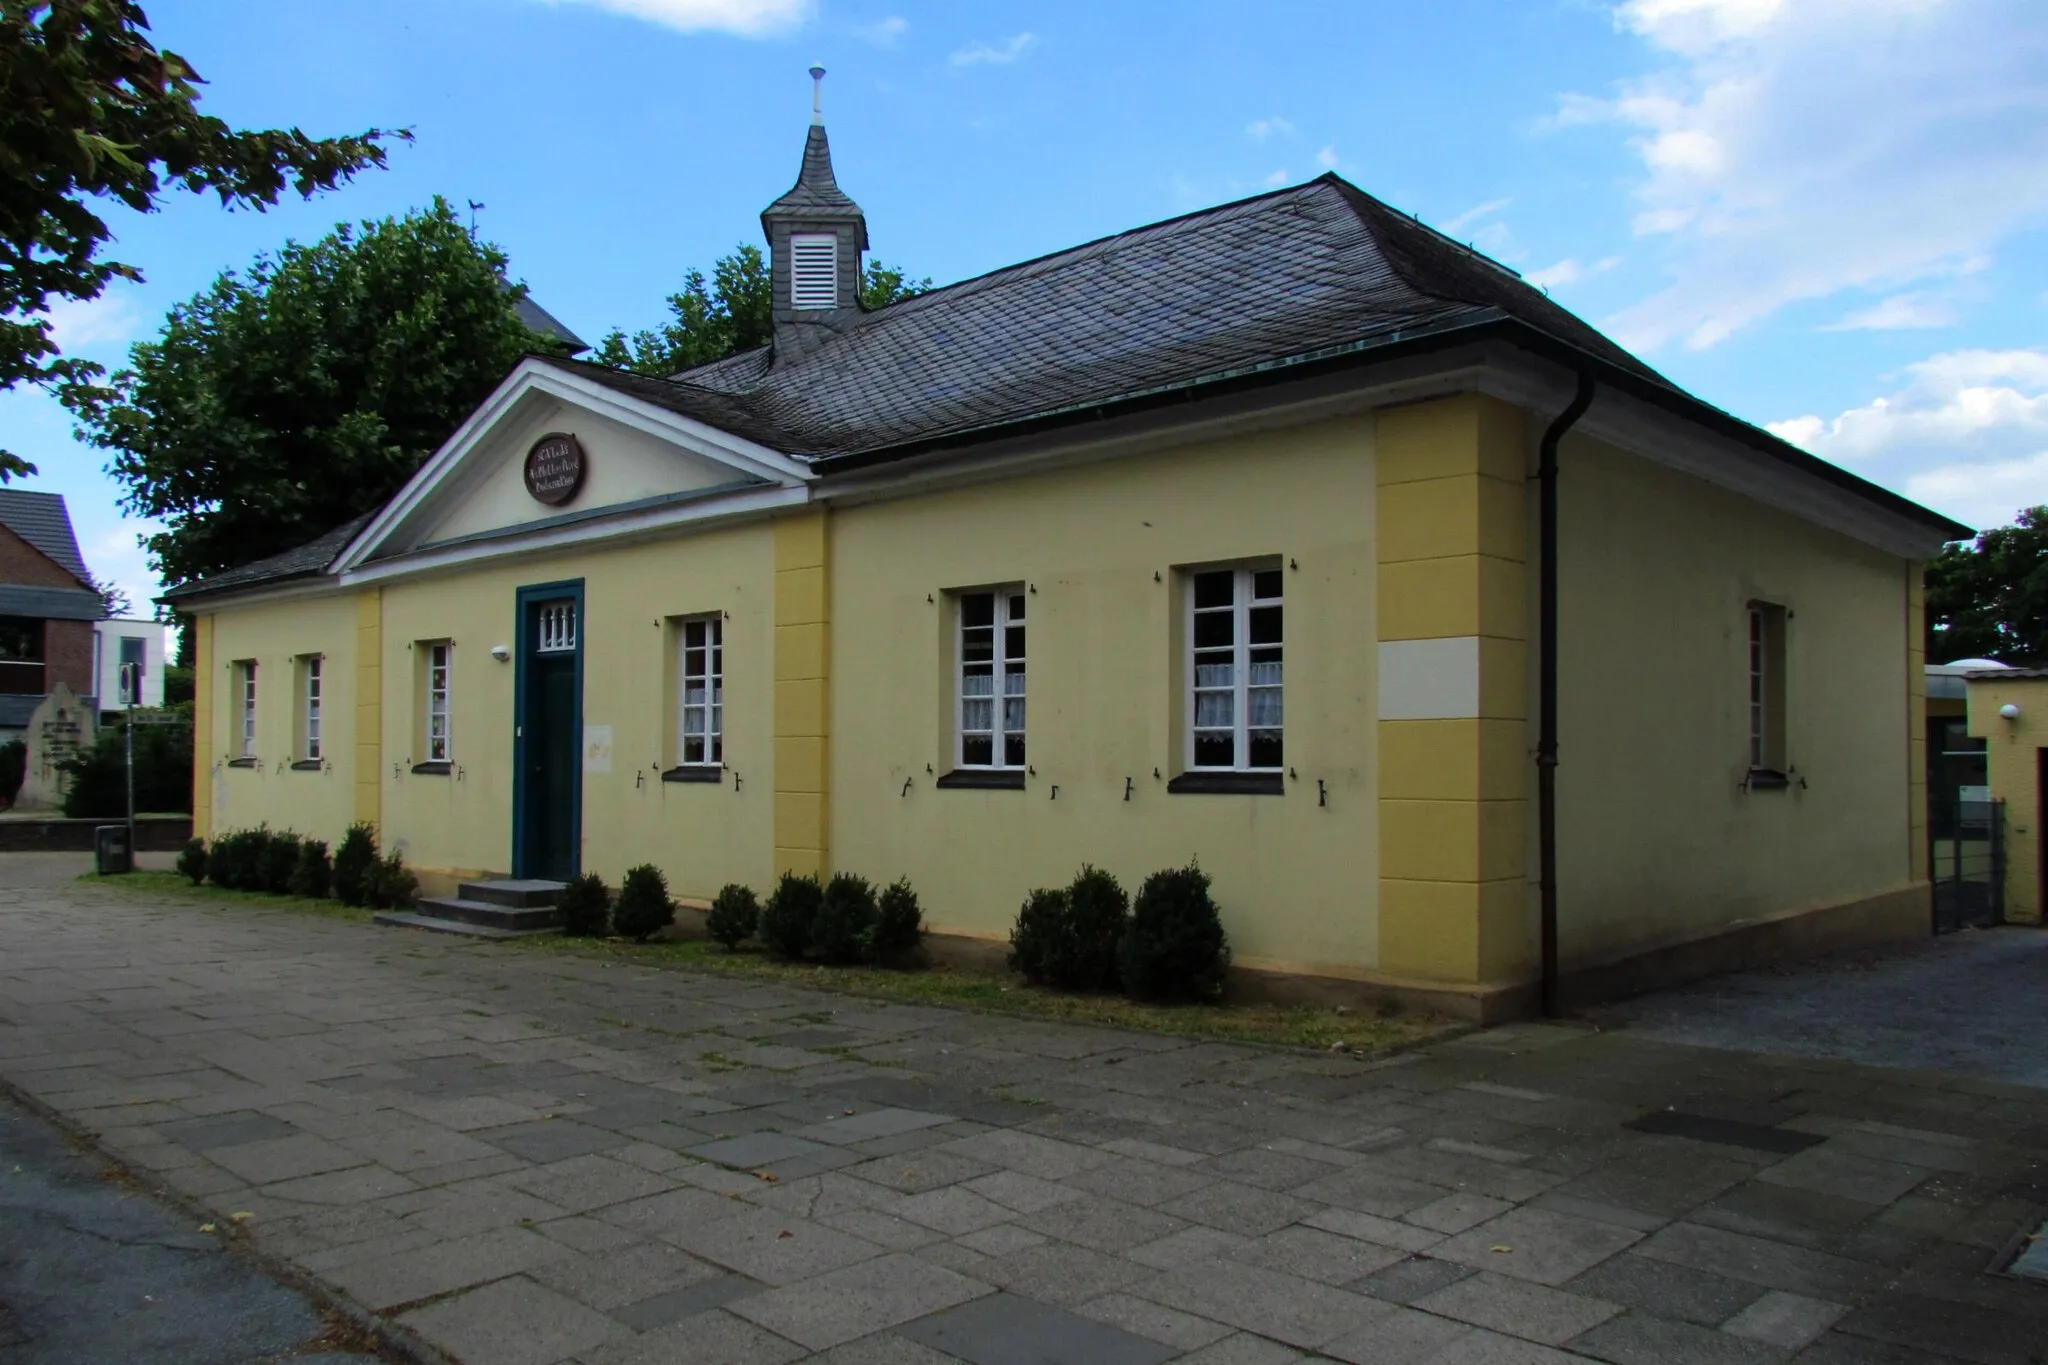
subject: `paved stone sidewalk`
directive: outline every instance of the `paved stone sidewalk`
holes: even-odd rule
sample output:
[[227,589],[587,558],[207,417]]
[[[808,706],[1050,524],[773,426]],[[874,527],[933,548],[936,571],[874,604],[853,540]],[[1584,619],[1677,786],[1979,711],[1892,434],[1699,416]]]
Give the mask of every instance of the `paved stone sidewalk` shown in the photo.
[[2048,1285],[1995,1274],[2048,1204],[2048,1090],[1811,1060],[1764,1058],[1563,1027],[1502,1028],[1380,1063],[897,1006],[269,912],[153,904],[77,886],[0,890],[0,1075],[180,1194],[244,1222],[255,1242],[471,1365],[830,1361],[834,1365],[1335,1361],[1491,1365],[1555,1362],[2048,1362]]

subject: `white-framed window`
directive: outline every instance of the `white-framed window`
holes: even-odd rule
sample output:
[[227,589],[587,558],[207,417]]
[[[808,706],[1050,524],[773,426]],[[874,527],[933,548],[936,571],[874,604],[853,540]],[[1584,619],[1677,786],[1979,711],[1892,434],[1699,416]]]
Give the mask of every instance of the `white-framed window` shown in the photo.
[[324,655],[312,654],[303,657],[303,676],[302,757],[309,761],[319,760],[324,756],[323,721],[323,677]]
[[723,763],[723,619],[718,614],[681,621],[678,633],[678,764],[682,766],[717,766]]
[[963,768],[1022,769],[1026,762],[1026,592],[1022,585],[956,594],[957,738],[956,764]]
[[425,744],[427,761],[436,763],[449,762],[451,757],[450,704],[452,664],[452,642],[437,641],[426,644],[425,717]]
[[1749,765],[1752,770],[1781,773],[1786,770],[1785,743],[1785,656],[1787,611],[1782,605],[1752,600],[1747,608],[1748,642],[1748,719]]
[[237,758],[254,758],[256,751],[257,688],[258,666],[256,659],[238,660],[234,666],[237,707]]
[[831,233],[797,233],[789,237],[791,306],[800,310],[837,308],[838,304],[838,237]]
[[577,612],[574,598],[542,603],[538,609],[538,628],[537,653],[573,652],[577,646]]
[[1187,759],[1189,769],[1254,771],[1279,770],[1284,762],[1283,570],[1275,563],[1191,571],[1188,577],[1188,671],[1189,687]]

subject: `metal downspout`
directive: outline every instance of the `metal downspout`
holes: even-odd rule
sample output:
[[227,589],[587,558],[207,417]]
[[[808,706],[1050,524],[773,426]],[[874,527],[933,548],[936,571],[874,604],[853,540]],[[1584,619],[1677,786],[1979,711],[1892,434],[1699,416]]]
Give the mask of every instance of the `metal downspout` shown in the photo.
[[1570,403],[1543,433],[1539,449],[1539,539],[1540,543],[1539,632],[1539,730],[1536,755],[1538,778],[1541,1005],[1546,1018],[1561,1014],[1559,995],[1556,818],[1556,774],[1558,742],[1558,682],[1557,645],[1559,628],[1558,559],[1558,447],[1564,435],[1586,412],[1594,395],[1594,379],[1583,369],[1576,374],[1576,391]]

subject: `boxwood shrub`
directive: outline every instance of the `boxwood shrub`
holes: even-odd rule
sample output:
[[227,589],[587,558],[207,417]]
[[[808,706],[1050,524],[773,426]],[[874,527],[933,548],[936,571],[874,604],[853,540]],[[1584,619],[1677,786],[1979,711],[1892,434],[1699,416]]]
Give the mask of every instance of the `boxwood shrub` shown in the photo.
[[566,935],[584,937],[604,937],[611,929],[611,907],[607,890],[601,877],[595,873],[584,873],[569,879],[557,899],[556,907],[561,916],[561,932]]
[[620,895],[613,914],[614,928],[619,935],[644,943],[651,936],[674,923],[674,907],[669,898],[665,874],[654,864],[642,864],[627,870],[622,880]]
[[730,951],[755,933],[759,917],[759,903],[751,888],[738,884],[728,884],[720,890],[707,917],[706,928],[709,935]]
[[1231,957],[1229,944],[1210,890],[1210,877],[1192,864],[1151,874],[1142,885],[1120,944],[1119,961],[1124,987],[1135,998],[1155,1000],[1212,1000],[1221,994]]
[[918,949],[924,933],[919,899],[907,878],[900,879],[883,889],[878,897],[876,915],[862,946],[862,958],[872,965],[896,965],[907,959]]
[[759,918],[758,934],[771,953],[787,959],[801,959],[810,947],[813,927],[824,891],[815,875],[798,876],[786,871],[763,907]]

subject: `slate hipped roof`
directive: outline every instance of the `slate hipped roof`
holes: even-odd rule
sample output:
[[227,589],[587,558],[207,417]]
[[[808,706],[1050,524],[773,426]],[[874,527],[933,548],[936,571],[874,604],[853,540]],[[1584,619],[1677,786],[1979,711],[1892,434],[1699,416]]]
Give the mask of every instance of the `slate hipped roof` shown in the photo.
[[209,593],[316,576],[322,574],[374,514],[367,513],[350,520],[305,544],[280,553],[177,586],[165,592],[160,600],[174,601]]
[[91,582],[89,571],[80,553],[62,494],[0,488],[0,522],[84,583]]
[[[553,355],[533,358],[831,471],[939,447],[955,449],[1059,420],[1218,386],[1289,377],[1317,366],[1389,354],[1403,347],[1504,335],[1885,508],[1954,539],[1970,529],[1824,462],[1689,395],[1509,270],[1330,174],[1312,181],[1142,227],[938,289],[858,317],[841,333],[780,364],[765,346],[658,380]],[[859,216],[861,210],[836,186],[823,126],[811,126],[799,183],[763,215]],[[174,597],[262,581],[254,565],[179,589]],[[338,530],[318,543],[348,541]]]

